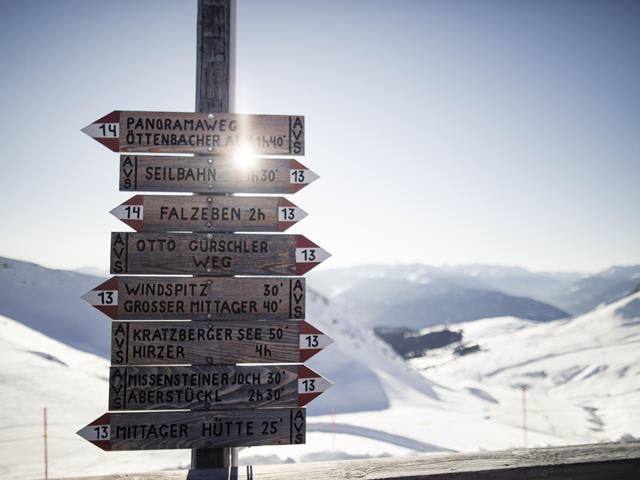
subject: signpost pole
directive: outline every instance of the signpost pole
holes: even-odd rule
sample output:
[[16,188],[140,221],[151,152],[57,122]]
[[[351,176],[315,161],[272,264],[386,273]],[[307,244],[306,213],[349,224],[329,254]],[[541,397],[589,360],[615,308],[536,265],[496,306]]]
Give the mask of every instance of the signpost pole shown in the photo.
[[44,407],[43,414],[44,432],[43,436],[44,440],[44,480],[48,480],[48,434],[47,409],[48,408]]
[[[234,108],[235,26],[236,0],[198,0],[197,25],[196,95],[195,106],[196,112],[209,113],[232,112]],[[215,468],[237,466],[237,452],[232,455],[233,448],[216,448],[212,449],[191,449],[191,469]],[[232,464],[232,456],[236,460],[236,464]]]

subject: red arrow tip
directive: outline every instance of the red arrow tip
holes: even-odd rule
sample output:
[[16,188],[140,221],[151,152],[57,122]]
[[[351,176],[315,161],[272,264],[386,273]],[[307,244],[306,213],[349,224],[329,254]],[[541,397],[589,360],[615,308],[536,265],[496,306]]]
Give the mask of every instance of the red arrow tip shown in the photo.
[[101,284],[97,286],[92,290],[96,291],[99,291],[118,290],[118,277],[111,277],[111,278]]
[[113,111],[108,114],[93,122],[94,123],[119,123],[120,119],[120,111]]

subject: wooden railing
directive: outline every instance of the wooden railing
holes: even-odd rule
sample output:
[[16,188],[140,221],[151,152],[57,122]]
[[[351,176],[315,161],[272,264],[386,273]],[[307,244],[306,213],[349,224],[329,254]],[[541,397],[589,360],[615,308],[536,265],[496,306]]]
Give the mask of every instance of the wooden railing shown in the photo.
[[529,479],[562,480],[636,480],[640,479],[640,443],[619,444],[609,443],[574,446],[512,450],[471,454],[422,455],[394,458],[312,463],[247,466],[223,469],[168,471],[149,473],[113,475],[98,477],[75,477],[84,480],[306,480],[351,480],[355,479],[378,480],[394,479],[399,480],[484,480],[525,480]]

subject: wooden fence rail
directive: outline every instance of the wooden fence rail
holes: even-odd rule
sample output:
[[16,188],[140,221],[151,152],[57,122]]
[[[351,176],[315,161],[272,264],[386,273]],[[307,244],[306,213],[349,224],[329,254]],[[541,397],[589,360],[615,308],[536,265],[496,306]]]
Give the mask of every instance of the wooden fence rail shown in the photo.
[[439,454],[392,458],[329,462],[274,465],[243,466],[226,469],[215,469],[168,471],[149,473],[112,475],[96,477],[76,477],[75,480],[295,480],[343,480],[347,479],[378,480],[392,479],[399,480],[481,480],[486,479],[497,480],[556,479],[613,480],[640,479],[640,443],[621,444],[617,443],[514,450],[468,454]]

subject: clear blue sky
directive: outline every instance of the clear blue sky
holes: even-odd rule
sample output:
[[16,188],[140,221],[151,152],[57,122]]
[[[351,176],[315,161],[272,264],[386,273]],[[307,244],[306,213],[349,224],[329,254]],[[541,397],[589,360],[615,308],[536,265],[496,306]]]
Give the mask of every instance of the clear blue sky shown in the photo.
[[[305,114],[308,126],[307,155],[302,161],[321,175],[321,179],[291,198],[311,214],[291,231],[304,234],[334,254],[327,267],[371,263],[423,262],[432,264],[477,262],[524,266],[532,269],[596,271],[612,264],[640,263],[640,158],[640,2],[628,1],[280,1],[238,0],[237,104],[239,112]],[[13,1],[4,1],[0,21],[2,169],[0,254],[60,268],[91,266],[107,269],[109,232],[128,229],[107,213],[131,195],[118,192],[117,156],[79,132],[82,127],[114,109],[193,111],[195,80],[195,1]]]

